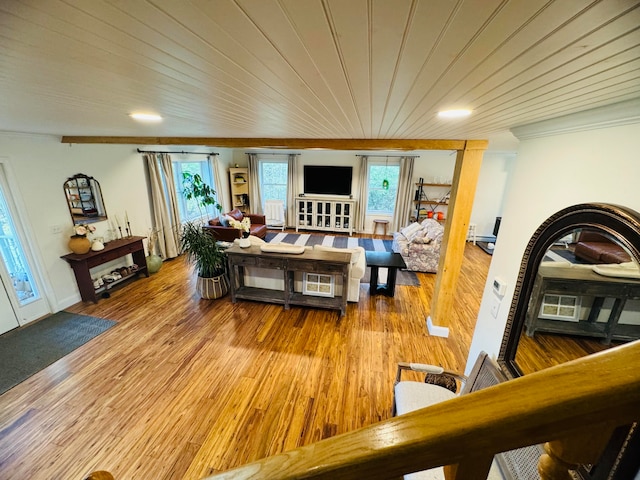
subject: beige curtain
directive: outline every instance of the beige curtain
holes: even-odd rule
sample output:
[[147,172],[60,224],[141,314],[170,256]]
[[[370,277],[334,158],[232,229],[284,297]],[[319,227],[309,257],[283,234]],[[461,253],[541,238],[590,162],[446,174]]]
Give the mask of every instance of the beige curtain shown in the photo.
[[359,186],[360,192],[359,192],[357,213],[355,225],[355,230],[360,233],[365,232],[365,226],[366,210],[368,199],[368,177],[369,157],[363,155],[361,157],[359,177]]
[[259,166],[258,155],[254,153],[247,153],[248,159],[249,183],[249,192],[250,212],[256,214],[263,214],[262,203],[260,191],[259,172]]
[[[209,164],[214,177],[214,189],[216,193],[215,197],[218,203],[222,206],[221,197],[223,189],[223,178],[226,179],[226,172],[223,172],[220,165],[220,161],[217,155],[212,155],[208,157]],[[219,216],[222,212],[214,208],[214,213]]]
[[294,228],[296,220],[296,199],[299,193],[299,179],[298,181],[299,170],[297,158],[300,155],[296,154],[291,154],[288,156],[287,195],[287,206],[286,225]]
[[400,160],[400,166],[398,188],[394,212],[394,217],[391,226],[393,232],[399,231],[402,227],[406,226],[409,222],[413,208],[414,190],[413,183],[414,157],[402,157]]
[[159,255],[165,259],[177,257],[179,253],[179,232],[180,222],[177,201],[177,195],[173,179],[173,170],[170,155],[166,154],[144,154],[143,157],[146,162],[149,176],[152,204],[153,227],[158,233],[158,239],[157,246]]

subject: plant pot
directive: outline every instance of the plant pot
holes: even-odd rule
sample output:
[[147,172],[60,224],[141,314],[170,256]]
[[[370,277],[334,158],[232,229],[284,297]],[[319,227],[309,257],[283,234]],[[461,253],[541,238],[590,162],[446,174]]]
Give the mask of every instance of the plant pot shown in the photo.
[[146,257],[146,259],[147,269],[150,274],[157,273],[160,269],[162,265],[162,258],[157,255],[153,254]]
[[91,247],[91,242],[86,236],[74,235],[69,238],[68,246],[71,251],[76,254],[84,254],[88,253]]
[[196,290],[203,299],[217,299],[227,294],[229,289],[229,281],[226,275],[223,274],[212,278],[197,277]]

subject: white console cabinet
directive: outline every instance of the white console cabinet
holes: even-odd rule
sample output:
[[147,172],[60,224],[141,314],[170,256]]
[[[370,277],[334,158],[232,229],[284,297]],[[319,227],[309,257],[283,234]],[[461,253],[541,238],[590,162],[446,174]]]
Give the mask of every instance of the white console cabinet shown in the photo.
[[355,201],[329,198],[304,196],[296,199],[296,233],[299,229],[310,230],[330,231],[348,233],[352,235],[355,216]]

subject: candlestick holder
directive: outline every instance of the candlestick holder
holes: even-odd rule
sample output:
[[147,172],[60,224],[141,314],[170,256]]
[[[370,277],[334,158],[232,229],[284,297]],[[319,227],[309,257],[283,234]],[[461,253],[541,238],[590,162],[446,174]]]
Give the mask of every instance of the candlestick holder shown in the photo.
[[123,238],[122,231],[122,227],[118,226],[120,237],[121,238]]
[[132,231],[130,226],[130,222],[127,221],[127,236],[130,237],[132,236]]

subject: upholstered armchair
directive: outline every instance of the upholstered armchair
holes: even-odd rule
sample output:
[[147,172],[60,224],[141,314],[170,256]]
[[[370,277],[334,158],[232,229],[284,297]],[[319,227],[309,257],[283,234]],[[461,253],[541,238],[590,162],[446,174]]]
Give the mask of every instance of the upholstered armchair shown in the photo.
[[242,238],[242,230],[233,227],[228,223],[229,217],[241,222],[246,216],[251,220],[249,235],[264,239],[267,232],[266,220],[264,215],[250,214],[243,214],[239,209],[235,209],[227,213],[221,215],[217,218],[209,220],[208,225],[205,225],[203,228],[213,235],[219,241],[233,242],[236,238]]

